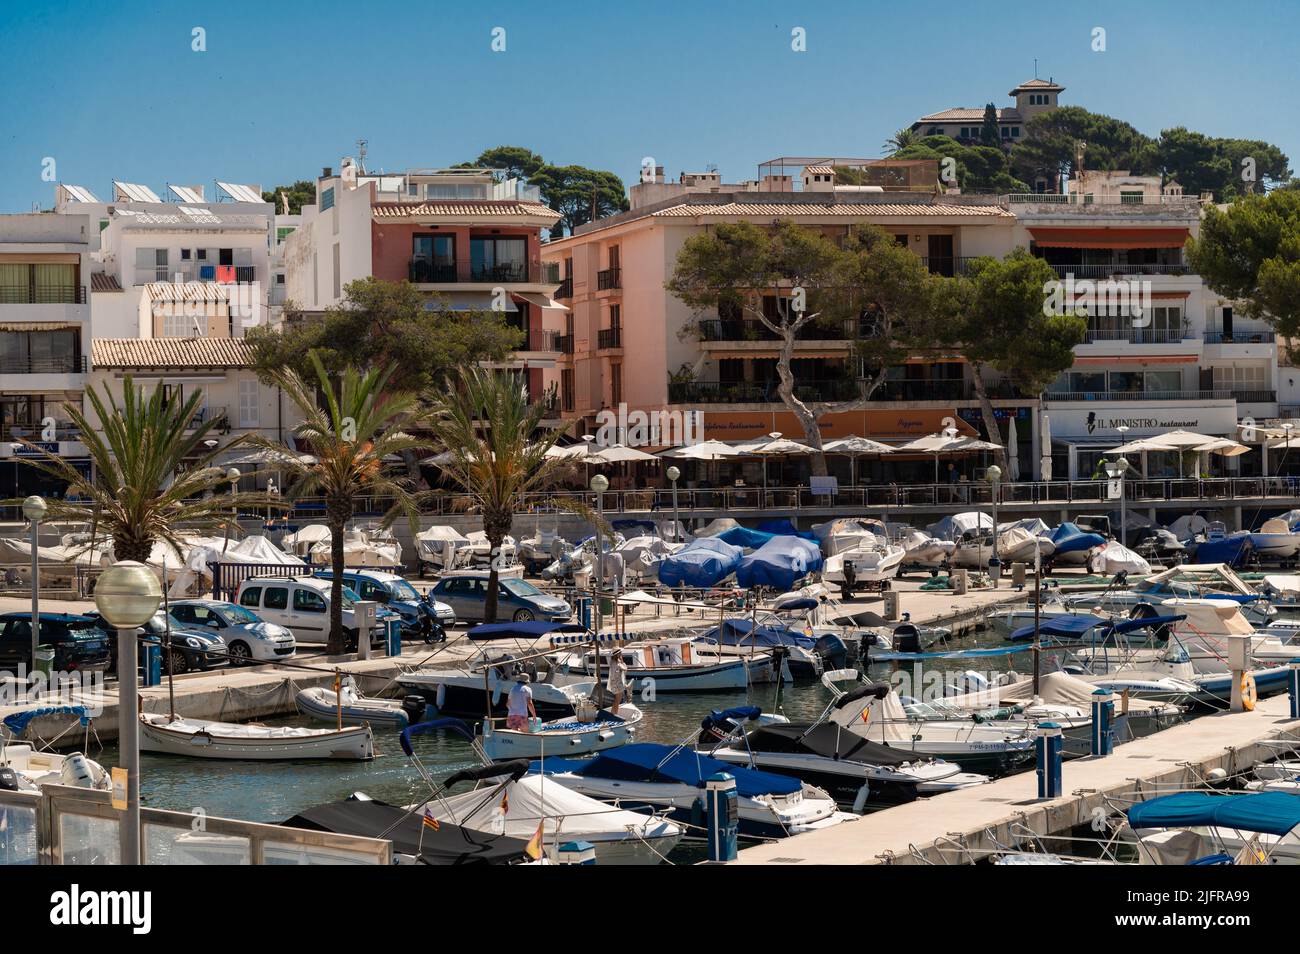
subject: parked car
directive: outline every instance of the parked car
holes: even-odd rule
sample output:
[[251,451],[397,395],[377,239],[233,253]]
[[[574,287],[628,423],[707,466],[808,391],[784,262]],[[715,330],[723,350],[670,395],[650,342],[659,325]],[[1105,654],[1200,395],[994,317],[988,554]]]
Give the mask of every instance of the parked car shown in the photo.
[[[166,646],[168,634],[170,630],[170,669],[173,674],[211,670],[228,664],[228,647],[219,635],[200,627],[189,626],[173,617],[169,624],[166,613],[160,609],[142,626],[137,629],[137,635],[143,640]],[[117,670],[117,634],[104,619],[96,614],[90,614],[109,634],[112,669]],[[168,671],[168,659],[164,656],[162,663],[163,673]]]
[[[39,643],[53,647],[55,652],[53,667],[56,672],[84,672],[105,671],[111,668],[110,633],[92,617],[65,613],[41,612],[39,616]],[[12,612],[0,615],[0,671],[16,673],[21,665],[30,673],[33,669],[32,648],[32,614],[28,612]]]
[[[456,625],[456,614],[450,605],[419,593],[412,584],[398,574],[379,570],[346,570],[343,575],[344,584],[365,600],[379,602],[402,617],[402,638],[419,638],[427,642],[441,641],[446,639],[446,629]],[[332,580],[332,570],[321,570],[316,573],[317,578]]]
[[[572,607],[562,599],[548,595],[531,583],[516,577],[503,577],[498,579],[498,620],[528,621],[532,620],[564,622],[572,617]],[[450,605],[458,618],[466,620],[483,620],[489,572],[484,570],[461,570],[444,575],[430,593],[431,597]]]
[[[265,621],[288,628],[298,643],[327,643],[329,633],[329,605],[331,582],[312,576],[300,577],[257,577],[244,580],[237,591],[236,602]],[[361,598],[345,585],[343,592],[342,620],[345,632],[345,646],[350,652],[357,648],[357,629],[355,605]],[[384,645],[387,623],[397,615],[381,607],[370,633],[372,647]]]
[[292,632],[284,626],[262,620],[248,608],[230,602],[202,599],[188,599],[170,603],[171,616],[191,629],[205,629],[223,638],[228,648],[231,665],[239,665],[254,661],[274,661],[292,657],[297,649]]

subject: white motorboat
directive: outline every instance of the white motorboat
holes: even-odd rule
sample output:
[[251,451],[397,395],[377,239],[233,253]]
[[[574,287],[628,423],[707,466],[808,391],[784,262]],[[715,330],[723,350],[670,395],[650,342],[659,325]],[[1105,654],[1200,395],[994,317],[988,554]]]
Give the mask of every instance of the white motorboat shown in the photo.
[[354,725],[366,723],[377,726],[400,729],[409,724],[409,716],[399,700],[367,697],[361,694],[352,676],[342,678],[338,691],[331,685],[306,688],[298,692],[295,699],[299,711],[319,721],[337,725],[341,719],[342,724]]
[[840,518],[811,526],[811,530],[816,537],[824,555],[828,558],[838,554],[864,547],[869,547],[888,541],[888,532],[885,525],[875,520],[855,518]]
[[[1014,527],[997,534],[997,557],[1003,565],[1019,562],[1034,564],[1037,554],[1045,561],[1055,553],[1055,544],[1046,537],[1039,537],[1022,528]],[[978,568],[986,567],[993,555],[993,535],[991,530],[968,531],[957,543],[952,562],[957,567]]]
[[775,838],[836,825],[857,816],[839,811],[833,798],[823,790],[791,778],[732,765],[683,747],[641,742],[606,751],[589,760],[549,759],[532,767],[548,781],[600,800],[649,812],[667,811],[670,818],[697,824],[705,778],[726,771],[736,780],[739,832],[745,836]]
[[[515,686],[518,674],[532,668],[519,662],[509,652],[484,650],[467,659],[460,668],[419,669],[399,675],[395,681],[408,692],[418,693],[445,715],[476,719],[486,716],[505,717],[508,694]],[[543,677],[530,683],[534,706],[539,717],[547,719],[571,718],[594,687],[594,682],[575,679],[552,668]]]
[[1257,531],[1251,533],[1250,538],[1251,544],[1261,558],[1277,560],[1288,560],[1294,558],[1300,551],[1300,533],[1293,532],[1287,521],[1277,518],[1273,518],[1264,522]]
[[[632,643],[615,650],[602,649],[599,664],[602,673],[607,671],[611,652],[620,652],[627,667],[626,678],[630,692],[652,689],[656,693],[737,690],[745,688],[754,681],[768,681],[764,671],[771,668],[771,654],[750,652],[742,656],[722,655],[696,643],[690,637],[676,637],[651,641]],[[597,654],[593,649],[582,652],[563,652],[553,658],[553,668],[568,676],[593,677],[597,670]]]
[[536,759],[548,757],[565,757],[589,754],[629,743],[635,739],[643,714],[634,704],[624,703],[616,711],[602,710],[590,713],[583,712],[572,718],[541,722],[526,730],[509,729],[497,720],[484,720],[481,743],[484,751],[491,760],[498,761],[521,758]]
[[866,542],[847,550],[843,550],[826,558],[821,575],[823,581],[840,584],[845,581],[844,565],[851,564],[855,583],[868,584],[881,582],[895,578],[905,557],[905,549],[899,545],[883,543],[874,537],[872,542]]
[[37,751],[30,743],[9,743],[0,748],[0,770],[9,769],[14,772],[18,790],[23,791],[39,792],[42,785],[49,784],[105,790],[112,788],[109,773],[97,762],[78,752],[64,754]]
[[201,719],[171,718],[165,714],[143,713],[140,717],[140,750],[199,758],[239,760],[300,760],[304,759],[369,760],[375,756],[372,729],[366,725],[336,730],[254,724],[225,723]]
[[924,567],[940,567],[949,563],[957,545],[953,541],[938,539],[920,530],[912,529],[899,541],[904,549],[904,562],[909,565],[918,565]]

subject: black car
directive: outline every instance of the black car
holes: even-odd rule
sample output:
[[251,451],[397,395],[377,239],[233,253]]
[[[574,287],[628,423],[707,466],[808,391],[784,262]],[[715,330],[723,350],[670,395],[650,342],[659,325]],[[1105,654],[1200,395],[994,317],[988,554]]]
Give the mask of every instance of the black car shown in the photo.
[[[210,630],[185,624],[172,617],[170,621],[171,671],[175,674],[211,669],[228,664],[228,647],[221,638]],[[165,614],[160,610],[147,622],[136,631],[142,642],[165,643],[168,624]],[[113,670],[117,665],[117,635],[98,614],[91,614],[91,618],[111,632],[110,647]],[[161,668],[165,674],[168,670],[168,660],[164,657]],[[143,666],[143,653],[139,654]]]
[[[110,637],[106,627],[92,617],[72,614],[45,612],[39,614],[40,623],[38,636],[40,644],[52,646],[55,652],[53,670],[65,672],[88,672],[109,670],[111,663]],[[32,650],[32,614],[28,612],[13,612],[0,615],[0,670],[15,674],[21,665],[29,672],[33,669]]]

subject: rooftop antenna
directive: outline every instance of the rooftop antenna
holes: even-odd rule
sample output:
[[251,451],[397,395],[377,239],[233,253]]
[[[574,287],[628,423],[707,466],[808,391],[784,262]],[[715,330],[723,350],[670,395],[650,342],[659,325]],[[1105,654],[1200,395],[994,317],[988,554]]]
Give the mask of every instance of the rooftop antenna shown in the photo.
[[1038,62],[1037,58],[1034,58],[1034,78],[1038,80]]
[[357,163],[358,169],[358,174],[362,175],[366,175],[366,169],[365,160],[366,160],[368,140],[364,139],[356,140],[358,155]]

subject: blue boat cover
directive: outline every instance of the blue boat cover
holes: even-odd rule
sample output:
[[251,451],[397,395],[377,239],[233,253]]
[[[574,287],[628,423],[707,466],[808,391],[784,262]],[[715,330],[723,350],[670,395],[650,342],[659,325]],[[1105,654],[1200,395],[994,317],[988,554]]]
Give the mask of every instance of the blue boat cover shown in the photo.
[[[1114,620],[1089,614],[1059,616],[1041,620],[1038,628],[1042,635],[1064,640],[1081,640],[1084,635],[1094,628],[1102,628],[1102,638],[1115,634],[1121,634],[1145,628],[1170,624],[1185,619],[1186,615],[1176,615]],[[1014,642],[1026,641],[1034,639],[1034,624],[1028,624],[1014,630],[1007,639]]]
[[721,540],[706,537],[697,539],[674,554],[670,554],[657,563],[659,580],[667,586],[711,587],[722,581],[734,571],[744,552],[740,548]]
[[1300,797],[1286,792],[1269,792],[1235,795],[1222,795],[1203,792],[1182,792],[1141,802],[1127,809],[1129,825],[1134,829],[1213,826],[1283,836],[1300,824]]
[[[570,772],[584,777],[652,783],[681,784],[703,789],[707,778],[724,772],[735,778],[737,794],[743,797],[793,794],[801,790],[802,783],[797,779],[766,772],[737,767],[686,748],[647,742],[630,744],[602,752],[590,760],[568,759],[547,759],[544,766],[547,772]],[[530,770],[535,773],[542,772],[542,763],[534,761]]]
[[476,625],[467,632],[467,638],[473,641],[484,641],[502,639],[517,639],[534,640],[556,633],[586,632],[585,627],[578,623],[571,623],[536,621],[507,622]]
[[4,716],[3,725],[16,736],[22,734],[30,722],[42,716],[67,714],[77,716],[82,726],[88,725],[90,720],[89,711],[85,706],[75,705],[50,706],[24,710]]
[[816,544],[798,537],[782,536],[774,538],[754,552],[740,560],[735,570],[737,582],[741,587],[768,586],[784,591],[792,589],[796,582],[809,574],[820,570],[824,562],[820,549]]
[[809,531],[799,531],[787,517],[759,522],[758,530],[772,535],[793,536],[812,541],[816,541],[816,535]]
[[804,597],[783,602],[778,606],[774,607],[774,611],[780,613],[803,610],[816,609],[819,605],[819,601],[811,597]]
[[812,649],[816,643],[814,639],[796,631],[783,627],[768,625],[761,625],[755,628],[751,620],[741,619],[727,619],[719,626],[713,627],[696,639],[697,642],[712,642],[722,645],[766,648],[777,646],[796,646]]
[[754,549],[759,548],[775,536],[774,534],[741,526],[736,526],[728,529],[716,535],[713,539],[718,539],[745,549]]
[[1250,533],[1244,531],[1232,534],[1220,540],[1206,541],[1197,544],[1193,557],[1196,563],[1222,563],[1237,567],[1242,564],[1253,548]]
[[1083,530],[1074,523],[1068,521],[1061,524],[1052,531],[1050,538],[1055,545],[1057,554],[1086,550],[1105,544],[1105,538],[1098,534]]
[[1004,647],[911,653],[887,651],[880,652],[870,651],[869,658],[872,663],[880,662],[934,659],[965,659],[1002,656],[1031,651],[1032,646],[1016,646],[1012,647]]

